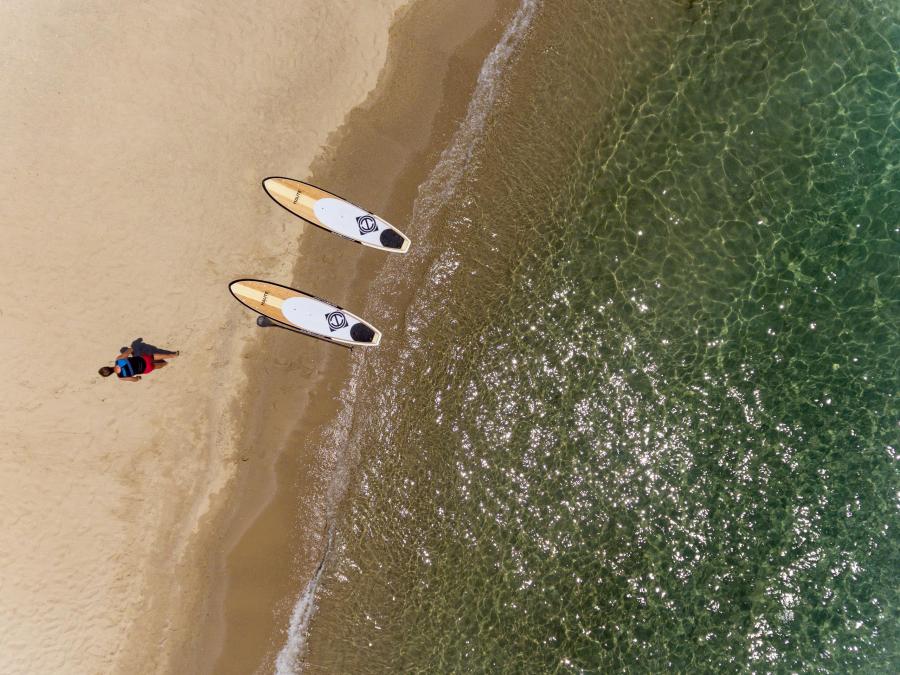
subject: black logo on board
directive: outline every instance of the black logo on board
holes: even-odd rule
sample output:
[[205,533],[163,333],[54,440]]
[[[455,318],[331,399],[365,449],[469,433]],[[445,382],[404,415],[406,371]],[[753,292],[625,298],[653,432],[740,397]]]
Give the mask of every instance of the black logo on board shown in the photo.
[[327,314],[326,317],[329,327],[332,332],[346,327],[348,323],[344,314],[338,310]]
[[364,235],[370,233],[378,231],[378,226],[376,220],[370,215],[364,215],[356,218],[360,233]]

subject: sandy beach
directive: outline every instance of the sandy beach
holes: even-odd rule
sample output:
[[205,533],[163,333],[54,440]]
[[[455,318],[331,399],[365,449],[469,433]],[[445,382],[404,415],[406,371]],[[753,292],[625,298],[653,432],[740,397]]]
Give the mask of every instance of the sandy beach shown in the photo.
[[[355,249],[334,248],[334,241],[274,208],[258,184],[268,174],[311,177],[401,223],[408,214],[416,189],[464,107],[478,69],[514,2],[443,4],[384,0],[360,3],[307,1],[294,4],[180,3],[131,11],[98,3],[12,2],[0,7],[0,55],[7,75],[0,86],[4,244],[0,251],[2,358],[0,564],[1,664],[2,672],[249,672],[272,662],[294,600],[321,554],[315,517],[323,498],[327,458],[297,478],[307,440],[335,413],[348,364],[326,346],[261,331],[227,293],[227,282],[242,275],[294,282],[318,294],[361,306],[379,261]],[[182,354],[165,370],[134,384],[101,379],[96,371],[136,339]]]
[[[227,282],[240,274],[285,279],[295,262],[301,229],[273,209],[258,183],[274,169],[302,177],[346,114],[372,91],[386,58],[389,25],[403,1],[269,3],[255,5],[183,3],[134,10],[97,3],[6,3],[0,11],[4,76],[0,98],[4,243],[0,250],[2,381],[0,414],[3,442],[0,566],[2,577],[0,668],[5,672],[166,672],[169,647],[183,640],[191,625],[178,619],[202,573],[194,558],[200,523],[218,508],[239,464],[233,411],[245,381],[244,354],[260,338],[251,318],[228,297]],[[171,367],[134,384],[102,380],[96,370],[137,337],[183,354]]]

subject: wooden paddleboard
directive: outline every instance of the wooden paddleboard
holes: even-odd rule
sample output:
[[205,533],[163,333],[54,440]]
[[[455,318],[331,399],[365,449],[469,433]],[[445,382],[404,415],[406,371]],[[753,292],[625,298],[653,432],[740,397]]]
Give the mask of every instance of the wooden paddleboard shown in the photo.
[[263,180],[263,186],[268,195],[278,204],[293,214],[314,225],[361,244],[388,252],[401,253],[407,252],[411,242],[406,236],[385,220],[337,196],[312,185],[284,177],[270,177]]
[[270,282],[252,279],[240,279],[230,283],[230,290],[236,299],[247,307],[286,327],[317,337],[349,346],[376,346],[380,343],[381,333],[365,321],[340,307],[301,291]]

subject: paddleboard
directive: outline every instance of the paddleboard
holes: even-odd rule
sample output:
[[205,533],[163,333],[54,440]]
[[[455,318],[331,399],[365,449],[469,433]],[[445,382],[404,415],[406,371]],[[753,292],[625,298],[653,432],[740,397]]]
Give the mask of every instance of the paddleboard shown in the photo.
[[349,346],[376,346],[380,343],[381,333],[365,321],[340,307],[301,291],[270,282],[252,279],[240,279],[230,283],[230,291],[237,300],[247,307],[286,327],[317,337]]
[[312,185],[284,177],[269,177],[262,181],[264,189],[273,200],[291,213],[312,224],[346,238],[370,247],[394,253],[405,253],[409,248],[411,242],[405,235],[383,219],[337,196]]

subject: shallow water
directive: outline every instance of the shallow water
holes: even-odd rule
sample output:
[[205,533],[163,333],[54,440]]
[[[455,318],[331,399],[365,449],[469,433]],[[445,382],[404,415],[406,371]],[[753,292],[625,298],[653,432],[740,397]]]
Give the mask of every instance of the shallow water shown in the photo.
[[349,468],[303,657],[306,672],[547,672],[793,670],[894,672],[900,667],[897,365],[900,354],[900,127],[900,10],[893,1],[748,2],[620,3],[594,0],[542,6],[471,153],[453,160],[465,169],[444,209],[434,211],[431,185],[410,231],[425,233],[412,269],[394,265],[396,281],[421,287],[396,339],[358,363],[347,406],[390,413],[344,418],[332,438],[346,447]]

